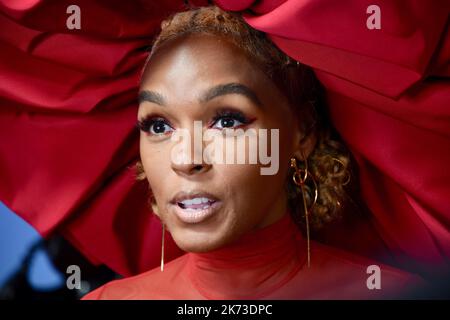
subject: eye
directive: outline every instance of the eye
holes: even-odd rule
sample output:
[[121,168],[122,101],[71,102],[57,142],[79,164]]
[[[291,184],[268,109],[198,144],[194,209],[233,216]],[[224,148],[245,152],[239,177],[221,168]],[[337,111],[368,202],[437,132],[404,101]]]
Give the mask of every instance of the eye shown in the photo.
[[236,119],[230,118],[225,118],[225,117],[216,121],[215,125],[213,127],[220,129],[227,128],[232,128],[243,124],[243,123]]
[[237,111],[221,111],[215,116],[213,120],[213,124],[210,126],[213,128],[219,129],[232,128],[240,127],[241,126],[249,123],[250,122],[241,112]]
[[173,131],[173,129],[167,121],[163,118],[157,117],[159,118],[147,118],[143,120],[138,120],[138,125],[139,129],[152,135],[163,135]]

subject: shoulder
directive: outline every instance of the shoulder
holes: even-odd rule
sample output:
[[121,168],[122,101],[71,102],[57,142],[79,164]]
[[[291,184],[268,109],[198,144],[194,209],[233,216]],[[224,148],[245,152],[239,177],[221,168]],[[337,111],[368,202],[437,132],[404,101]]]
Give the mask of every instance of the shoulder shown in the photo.
[[400,298],[411,294],[412,290],[425,285],[425,282],[419,276],[375,261],[368,258],[356,255],[345,251],[313,242],[312,246],[311,259],[311,269],[319,270],[321,272],[315,272],[315,278],[318,283],[329,283],[333,284],[333,288],[339,289],[336,292],[340,298],[362,299],[381,298]]
[[185,255],[184,255],[165,264],[163,273],[158,267],[138,275],[108,282],[108,283],[90,292],[83,297],[82,300],[129,300],[152,299],[168,299],[171,293],[170,286],[182,273],[181,270],[184,266],[185,259]]

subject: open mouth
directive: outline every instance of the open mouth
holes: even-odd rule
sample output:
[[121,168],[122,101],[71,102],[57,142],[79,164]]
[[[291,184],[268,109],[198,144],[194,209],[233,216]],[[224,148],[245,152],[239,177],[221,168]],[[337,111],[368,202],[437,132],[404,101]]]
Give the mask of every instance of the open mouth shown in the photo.
[[218,198],[207,193],[201,192],[193,192],[189,193],[181,192],[175,196],[171,202],[174,208],[174,212],[178,218],[182,221],[186,223],[198,223],[203,221],[217,212],[220,206],[221,202]]
[[177,202],[178,206],[183,209],[192,210],[202,210],[206,209],[216,202],[215,200],[204,197],[195,197],[197,198],[182,200],[184,201]]

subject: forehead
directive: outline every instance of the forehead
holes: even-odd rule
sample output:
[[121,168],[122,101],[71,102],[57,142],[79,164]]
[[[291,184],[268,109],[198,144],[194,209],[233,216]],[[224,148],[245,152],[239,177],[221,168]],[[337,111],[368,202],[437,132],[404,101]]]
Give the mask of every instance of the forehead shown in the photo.
[[141,81],[141,88],[155,87],[160,89],[186,85],[193,86],[199,86],[226,81],[234,81],[247,83],[248,85],[260,83],[265,76],[249,58],[244,54],[242,50],[223,37],[206,34],[196,34],[182,37],[165,44],[157,50],[150,60],[146,68]]

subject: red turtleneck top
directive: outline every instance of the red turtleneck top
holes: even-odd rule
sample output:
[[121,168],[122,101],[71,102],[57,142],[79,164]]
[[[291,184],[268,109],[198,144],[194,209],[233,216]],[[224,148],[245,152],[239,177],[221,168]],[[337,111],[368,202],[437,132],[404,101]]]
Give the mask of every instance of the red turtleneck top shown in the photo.
[[[156,268],[136,276],[110,282],[88,294],[82,299],[362,299],[396,297],[403,293],[407,293],[411,286],[420,283],[420,279],[407,273],[346,252],[330,248],[315,242],[311,242],[311,267],[307,266],[307,253],[306,242],[289,214],[285,216],[273,224],[246,234],[232,244],[207,253],[188,253],[165,264],[163,272]],[[369,265],[378,265],[380,269],[381,289],[368,289],[367,280],[371,275],[366,272]]]

